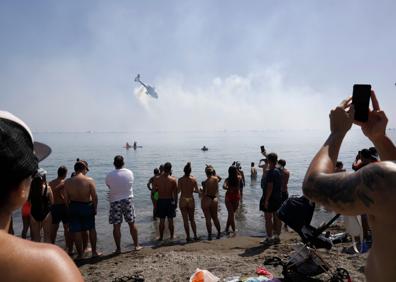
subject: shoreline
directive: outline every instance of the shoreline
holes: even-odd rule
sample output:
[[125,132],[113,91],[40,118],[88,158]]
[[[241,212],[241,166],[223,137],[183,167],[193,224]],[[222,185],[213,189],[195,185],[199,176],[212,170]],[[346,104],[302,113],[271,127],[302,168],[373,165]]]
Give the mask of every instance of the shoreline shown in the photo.
[[[96,259],[86,259],[78,262],[77,264],[86,281],[113,281],[117,278],[130,277],[136,274],[142,275],[146,281],[189,281],[190,276],[195,272],[196,268],[206,269],[221,279],[234,276],[240,276],[244,278],[257,276],[255,272],[257,267],[262,266],[266,257],[277,256],[284,260],[293,252],[293,248],[302,242],[297,233],[288,231],[281,234],[281,244],[267,246],[261,245],[262,237],[238,236],[209,241],[205,240],[191,243],[167,242],[149,247],[145,246],[141,251],[130,251],[132,246],[118,255],[108,254]],[[322,250],[317,251],[323,259],[333,267],[342,267],[348,270],[353,281],[364,281],[364,267],[366,263],[367,254],[348,254],[342,251],[351,246],[351,242],[336,244],[330,251]],[[281,278],[282,267],[264,266],[276,277]],[[333,233],[343,231],[343,227],[339,223],[328,229]],[[315,277],[316,281],[327,281],[330,277],[325,273]]]

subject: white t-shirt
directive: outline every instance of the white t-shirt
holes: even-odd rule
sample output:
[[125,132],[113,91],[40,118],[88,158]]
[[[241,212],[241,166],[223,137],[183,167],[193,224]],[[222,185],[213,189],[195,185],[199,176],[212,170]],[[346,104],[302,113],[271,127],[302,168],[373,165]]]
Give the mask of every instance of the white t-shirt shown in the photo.
[[132,186],[134,179],[133,173],[130,169],[122,168],[120,169],[116,169],[109,173],[106,178],[106,185],[110,188],[109,197],[109,201],[112,202],[118,201],[123,199],[127,199],[133,196],[133,190]]

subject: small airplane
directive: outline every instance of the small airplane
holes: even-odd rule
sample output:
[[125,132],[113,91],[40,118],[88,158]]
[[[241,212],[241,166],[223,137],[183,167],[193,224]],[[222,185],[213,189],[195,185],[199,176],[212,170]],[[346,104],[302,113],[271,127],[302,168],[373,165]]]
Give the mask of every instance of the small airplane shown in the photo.
[[158,95],[156,91],[155,92],[155,88],[149,85],[144,84],[140,79],[140,74],[137,74],[137,75],[134,80],[134,81],[139,83],[145,88],[146,92],[146,94],[156,99],[158,99]]

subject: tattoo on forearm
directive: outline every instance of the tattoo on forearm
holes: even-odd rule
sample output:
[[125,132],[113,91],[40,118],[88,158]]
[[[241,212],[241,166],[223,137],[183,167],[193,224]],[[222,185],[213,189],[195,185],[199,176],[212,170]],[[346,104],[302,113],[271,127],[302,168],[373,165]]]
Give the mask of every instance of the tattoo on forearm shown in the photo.
[[356,201],[360,200],[366,207],[370,207],[374,202],[372,192],[382,186],[384,185],[377,185],[385,180],[385,172],[380,166],[373,166],[366,169],[365,167],[359,174],[349,173],[351,174],[341,173],[327,175],[313,176],[309,177],[304,188],[305,195],[315,201],[329,205],[333,204],[341,206],[344,205],[349,204],[353,205]]

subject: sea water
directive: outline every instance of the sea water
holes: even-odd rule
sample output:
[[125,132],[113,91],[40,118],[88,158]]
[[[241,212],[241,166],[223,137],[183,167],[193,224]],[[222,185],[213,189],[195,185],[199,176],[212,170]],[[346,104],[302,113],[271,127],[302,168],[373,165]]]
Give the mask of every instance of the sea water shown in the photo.
[[[303,178],[310,162],[327,137],[330,132],[311,130],[299,131],[295,130],[281,131],[270,130],[268,131],[212,131],[105,133],[35,133],[35,139],[46,143],[52,147],[52,154],[40,164],[48,173],[48,181],[56,177],[57,168],[61,165],[67,166],[70,175],[76,158],[87,160],[90,170],[88,175],[95,180],[99,199],[96,225],[99,250],[110,251],[115,249],[112,234],[112,227],[108,221],[109,204],[108,199],[108,189],[105,184],[105,175],[113,169],[113,157],[118,154],[124,156],[126,167],[132,170],[135,178],[133,189],[139,240],[144,245],[152,245],[158,235],[158,221],[152,220],[152,205],[149,191],[146,185],[153,173],[153,169],[166,162],[171,162],[173,174],[176,178],[183,176],[183,167],[189,161],[192,165],[192,173],[197,179],[199,184],[206,179],[204,172],[205,164],[212,164],[223,180],[220,184],[219,215],[222,230],[224,230],[227,217],[227,212],[224,202],[224,191],[221,187],[227,175],[228,168],[235,160],[240,162],[246,178],[246,184],[243,194],[243,200],[235,216],[239,235],[264,236],[265,232],[263,213],[259,211],[259,200],[262,194],[260,186],[261,171],[259,168],[257,181],[250,181],[250,163],[255,162],[256,166],[262,157],[259,146],[264,145],[268,153],[274,152],[287,161],[286,167],[290,172],[289,195],[300,195]],[[358,129],[349,132],[342,146],[339,159],[344,162],[344,166],[349,172],[358,150],[373,146]],[[195,195],[196,210],[195,215],[197,225],[198,235],[205,239],[207,234],[203,213],[200,207],[199,198]],[[185,235],[180,211],[178,209],[175,221],[175,240],[183,240]],[[131,238],[126,224],[122,225],[122,248],[131,248]],[[18,236],[22,229],[20,211],[14,214],[14,230]],[[126,142],[132,143],[135,141],[143,147],[135,150],[122,148]],[[325,220],[333,215],[322,212],[319,218],[315,217],[316,221]],[[63,233],[59,231],[57,242],[63,246]],[[396,134],[394,130],[387,132],[394,141]],[[205,145],[209,150],[205,152],[199,149]],[[165,238],[170,236],[166,231]]]

